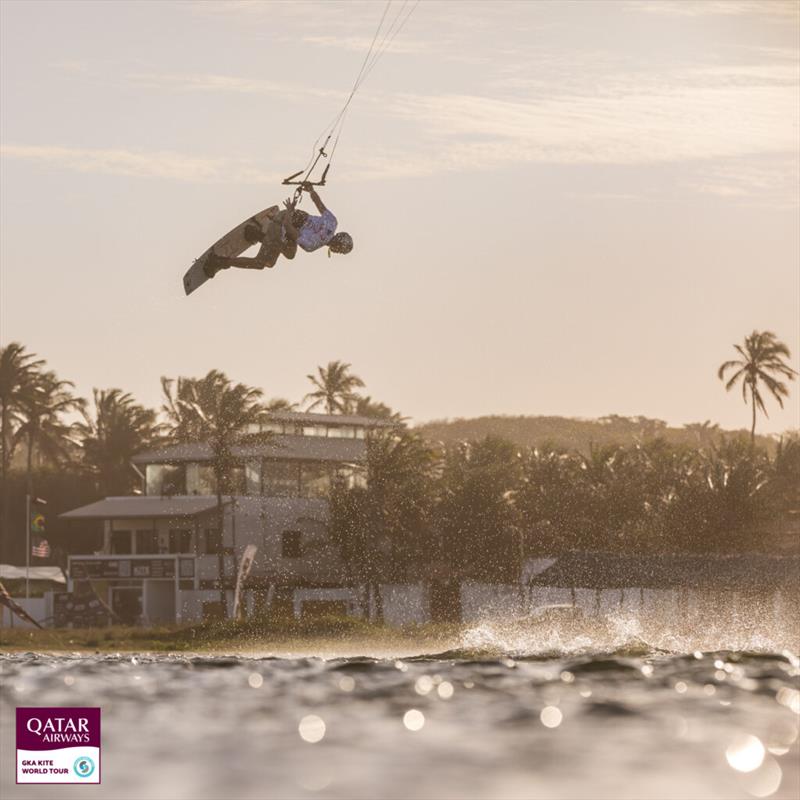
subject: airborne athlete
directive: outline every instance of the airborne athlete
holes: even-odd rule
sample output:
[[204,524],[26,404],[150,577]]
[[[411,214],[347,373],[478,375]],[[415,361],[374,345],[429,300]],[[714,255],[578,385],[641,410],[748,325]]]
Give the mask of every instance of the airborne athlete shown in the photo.
[[250,245],[261,241],[261,247],[255,257],[225,257],[212,251],[204,265],[206,276],[211,278],[221,269],[232,267],[247,269],[273,268],[281,254],[288,259],[294,259],[298,246],[306,252],[312,252],[327,245],[331,253],[348,254],[353,248],[353,238],[346,232],[336,233],[337,219],[324,204],[315,189],[311,185],[302,187],[308,192],[318,211],[318,216],[296,209],[293,200],[287,199],[284,203],[284,210],[276,212],[264,230],[257,222],[245,228],[245,236]]
[[[283,180],[282,184],[296,187],[293,197],[285,202],[283,210],[275,206],[260,211],[222,237],[196,260],[183,276],[183,287],[186,294],[191,294],[220,271],[231,267],[261,270],[274,267],[279,257],[294,259],[298,247],[309,253],[327,245],[330,253],[348,254],[353,248],[353,240],[349,233],[336,233],[337,219],[324,205],[314,187],[325,185],[350,104],[363,82],[403,28],[419,2],[407,9],[405,0],[393,14],[388,13],[393,0],[388,0],[366,55],[340,111],[320,133],[314,144],[310,161],[304,168]],[[307,192],[316,206],[317,216],[296,208],[303,192]],[[313,179],[317,165],[324,157],[328,162],[318,180]],[[243,256],[252,246],[261,243],[255,257]],[[332,139],[334,143],[329,154],[325,149]]]

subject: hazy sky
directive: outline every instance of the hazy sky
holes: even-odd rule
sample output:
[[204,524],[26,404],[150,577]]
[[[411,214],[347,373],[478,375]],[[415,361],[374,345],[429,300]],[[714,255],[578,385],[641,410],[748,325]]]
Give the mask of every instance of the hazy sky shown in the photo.
[[[195,257],[240,220],[286,196],[280,178],[303,167],[317,134],[342,105],[385,7],[384,2],[2,2],[2,341],[20,340],[87,395],[93,387],[123,387],[148,405],[159,402],[159,375],[200,375],[212,368],[296,401],[307,391],[306,372],[332,359],[348,360],[367,383],[368,393],[418,420],[483,414],[646,415],[678,424],[709,419],[728,427],[746,426],[750,418],[738,392],[726,395],[714,371],[752,329],[773,329],[792,349],[796,368],[800,336],[799,124],[800,120],[800,6],[795,2],[441,2],[423,1],[355,98],[323,196],[357,244],[351,256],[327,258],[324,251],[281,262],[270,272],[228,270],[187,299],[180,279]],[[798,383],[784,413],[771,402],[768,432],[800,426]]]

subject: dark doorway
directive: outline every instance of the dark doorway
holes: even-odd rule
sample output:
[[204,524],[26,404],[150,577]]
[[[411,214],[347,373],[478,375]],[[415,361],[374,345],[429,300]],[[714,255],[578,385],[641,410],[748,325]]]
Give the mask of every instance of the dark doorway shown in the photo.
[[131,587],[112,588],[112,608],[123,624],[130,625],[135,625],[139,623],[142,615],[142,592],[141,588]]

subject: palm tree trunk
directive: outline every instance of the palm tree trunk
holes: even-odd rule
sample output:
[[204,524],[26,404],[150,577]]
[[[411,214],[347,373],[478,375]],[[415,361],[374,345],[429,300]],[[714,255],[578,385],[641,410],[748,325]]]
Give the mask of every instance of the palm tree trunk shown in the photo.
[[225,577],[224,519],[221,486],[221,476],[217,474],[217,518],[219,535],[218,566],[218,574],[220,593],[220,599],[222,618],[227,620],[227,607]]
[[2,480],[5,481],[7,468],[8,454],[7,439],[6,441],[8,426],[8,412],[7,408],[8,404],[6,398],[2,398],[2,413],[0,425],[1,426],[0,439],[0,447],[2,451]]
[[6,554],[5,549],[11,545],[6,540],[9,528],[9,489],[7,475],[10,460],[7,436],[9,424],[8,403],[8,398],[2,397],[2,410],[0,426],[0,466],[2,473],[0,480],[2,499],[2,524],[0,528],[0,554],[5,560]]
[[29,432],[27,444],[26,471],[26,484],[27,498],[25,514],[25,564],[27,565],[26,572],[26,600],[29,596],[30,588],[29,571],[31,556],[31,511],[33,500],[33,483],[32,468],[34,439],[33,428]]
[[751,447],[754,447],[755,443],[756,412],[756,405],[754,393],[754,389],[751,385],[752,420],[751,431]]

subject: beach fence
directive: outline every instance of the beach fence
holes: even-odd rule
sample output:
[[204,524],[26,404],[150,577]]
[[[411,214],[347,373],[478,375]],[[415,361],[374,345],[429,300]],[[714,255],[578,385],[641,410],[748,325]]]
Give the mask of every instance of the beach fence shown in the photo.
[[545,605],[572,605],[588,617],[606,617],[619,613],[641,616],[696,618],[698,622],[711,616],[726,616],[738,608],[742,614],[757,612],[762,615],[783,617],[795,610],[800,587],[800,557],[757,554],[729,555],[654,555],[632,556],[598,552],[573,552],[549,558],[530,559],[524,563],[519,584],[503,584],[463,581],[460,592],[462,622],[526,616]]

